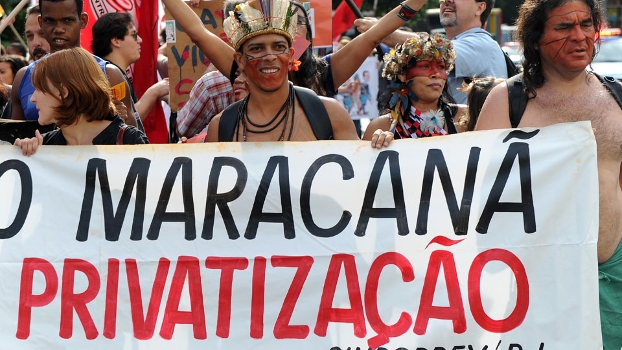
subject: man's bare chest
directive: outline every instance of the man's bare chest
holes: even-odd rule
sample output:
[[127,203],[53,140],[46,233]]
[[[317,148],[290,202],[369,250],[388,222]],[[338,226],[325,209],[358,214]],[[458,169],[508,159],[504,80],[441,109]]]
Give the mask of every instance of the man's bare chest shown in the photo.
[[613,97],[603,88],[586,95],[582,94],[579,98],[562,94],[545,96],[541,94],[529,102],[519,126],[543,127],[559,123],[583,121],[590,121],[594,130],[600,156],[605,155],[609,157],[622,158],[622,110]]

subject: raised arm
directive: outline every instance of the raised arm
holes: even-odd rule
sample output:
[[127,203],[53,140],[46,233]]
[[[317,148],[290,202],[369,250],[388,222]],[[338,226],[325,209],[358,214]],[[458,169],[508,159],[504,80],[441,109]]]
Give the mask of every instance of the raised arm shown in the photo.
[[223,75],[230,76],[234,59],[234,49],[217,36],[206,29],[201,20],[189,6],[181,0],[163,0],[163,3],[177,22],[184,30],[195,44]]
[[[398,44],[400,44],[404,42],[408,39],[413,36],[413,32],[404,31],[398,29],[384,38],[381,42],[390,47],[394,47]],[[372,26],[376,24],[379,20],[375,18],[369,17],[364,18],[360,18],[355,20],[354,24],[359,32],[364,33],[368,31]]]
[[331,58],[333,80],[335,86],[339,86],[352,76],[370,54],[375,47],[383,41],[382,40],[407,22],[398,16],[398,14],[404,5],[416,11],[420,10],[427,0],[406,0],[384,16],[366,32],[358,36],[341,49],[333,54]]

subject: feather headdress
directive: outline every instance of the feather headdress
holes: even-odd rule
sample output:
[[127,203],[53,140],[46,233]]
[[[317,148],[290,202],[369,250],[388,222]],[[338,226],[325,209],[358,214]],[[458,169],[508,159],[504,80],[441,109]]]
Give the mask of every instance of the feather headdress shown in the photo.
[[291,5],[289,0],[249,0],[248,2],[236,5],[235,9],[229,13],[229,17],[225,19],[223,24],[224,30],[236,51],[249,39],[262,34],[280,34],[285,36],[291,45],[296,32],[297,20],[297,7]]
[[445,62],[448,73],[453,67],[456,55],[452,42],[445,37],[442,33],[434,33],[430,35],[424,32],[417,32],[413,36],[384,56],[385,67],[382,76],[392,80],[398,75],[405,74],[407,68],[414,65],[416,61],[426,61],[424,60],[436,61],[441,60]]

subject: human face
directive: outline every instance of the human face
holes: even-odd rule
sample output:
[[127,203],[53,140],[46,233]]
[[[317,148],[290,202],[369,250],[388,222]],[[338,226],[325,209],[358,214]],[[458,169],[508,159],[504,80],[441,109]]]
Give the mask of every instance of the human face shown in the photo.
[[42,125],[48,125],[56,122],[56,113],[55,108],[60,105],[60,93],[57,89],[52,86],[49,81],[46,81],[48,87],[51,91],[51,93],[45,93],[37,88],[31,97],[30,101],[35,104],[39,114],[38,122]]
[[256,86],[262,90],[269,92],[277,90],[287,83],[288,70],[293,50],[289,47],[287,39],[283,35],[275,34],[263,34],[248,40],[242,47],[240,62],[240,67],[245,70],[249,83]]
[[298,11],[297,30],[297,34],[306,39],[308,34],[307,24],[309,19],[305,17],[301,10]]
[[39,15],[34,13],[27,17],[25,25],[25,32],[29,53],[32,60],[37,60],[47,54],[50,50],[50,46],[46,39],[43,36],[43,31],[39,24],[38,19]]
[[543,66],[558,67],[562,67],[570,71],[582,71],[591,63],[594,51],[594,40],[596,32],[588,6],[583,1],[571,1],[560,6],[550,11],[542,36],[537,46],[541,57]]
[[138,35],[135,27],[132,23],[128,28],[128,31],[125,37],[118,42],[122,51],[123,57],[127,57],[130,62],[130,64],[136,62],[140,58],[142,38]]
[[43,31],[44,35],[50,46],[51,53],[64,49],[80,46],[80,30],[86,26],[88,20],[86,13],[78,14],[75,0],[65,0],[54,2],[43,0],[41,2],[42,15],[39,18],[39,23]]
[[13,83],[14,76],[11,67],[10,63],[6,62],[0,62],[0,82],[2,82],[8,85],[12,85]]
[[441,25],[445,28],[454,28],[458,30],[458,33],[462,32],[474,26],[482,26],[479,17],[485,8],[485,2],[477,2],[474,0],[440,0],[440,19]]
[[406,72],[405,81],[413,79],[413,84],[411,85],[411,89],[416,96],[423,102],[437,102],[441,95],[446,82],[447,76],[446,66],[444,61],[418,61],[415,66],[409,67]]
[[238,68],[236,72],[236,78],[233,85],[233,91],[235,102],[245,98],[248,94],[247,85],[247,80],[246,73],[242,70]]

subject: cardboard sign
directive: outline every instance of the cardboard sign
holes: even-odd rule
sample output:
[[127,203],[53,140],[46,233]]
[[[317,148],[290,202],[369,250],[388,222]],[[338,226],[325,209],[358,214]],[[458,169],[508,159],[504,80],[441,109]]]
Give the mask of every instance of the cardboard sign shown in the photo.
[[[205,72],[207,67],[210,63],[209,59],[204,55],[172,17],[167,9],[166,16],[167,20],[165,24],[167,44],[167,50],[169,74],[170,92],[170,104],[171,110],[175,112],[179,110],[188,100],[190,92],[195,83]],[[224,40],[227,41],[222,25],[223,16],[222,12],[224,0],[214,0],[212,1],[199,1],[199,7],[191,7],[204,24],[207,30],[219,36]]]
[[537,129],[499,130],[393,142],[390,148],[376,151],[365,141],[342,141],[119,146],[42,146],[33,157],[24,157],[16,146],[0,146],[0,271],[2,275],[0,337],[6,349],[79,348],[137,348],[202,349],[406,349],[410,350],[469,349],[600,349],[597,270],[598,188],[596,145],[590,123],[584,122]]

